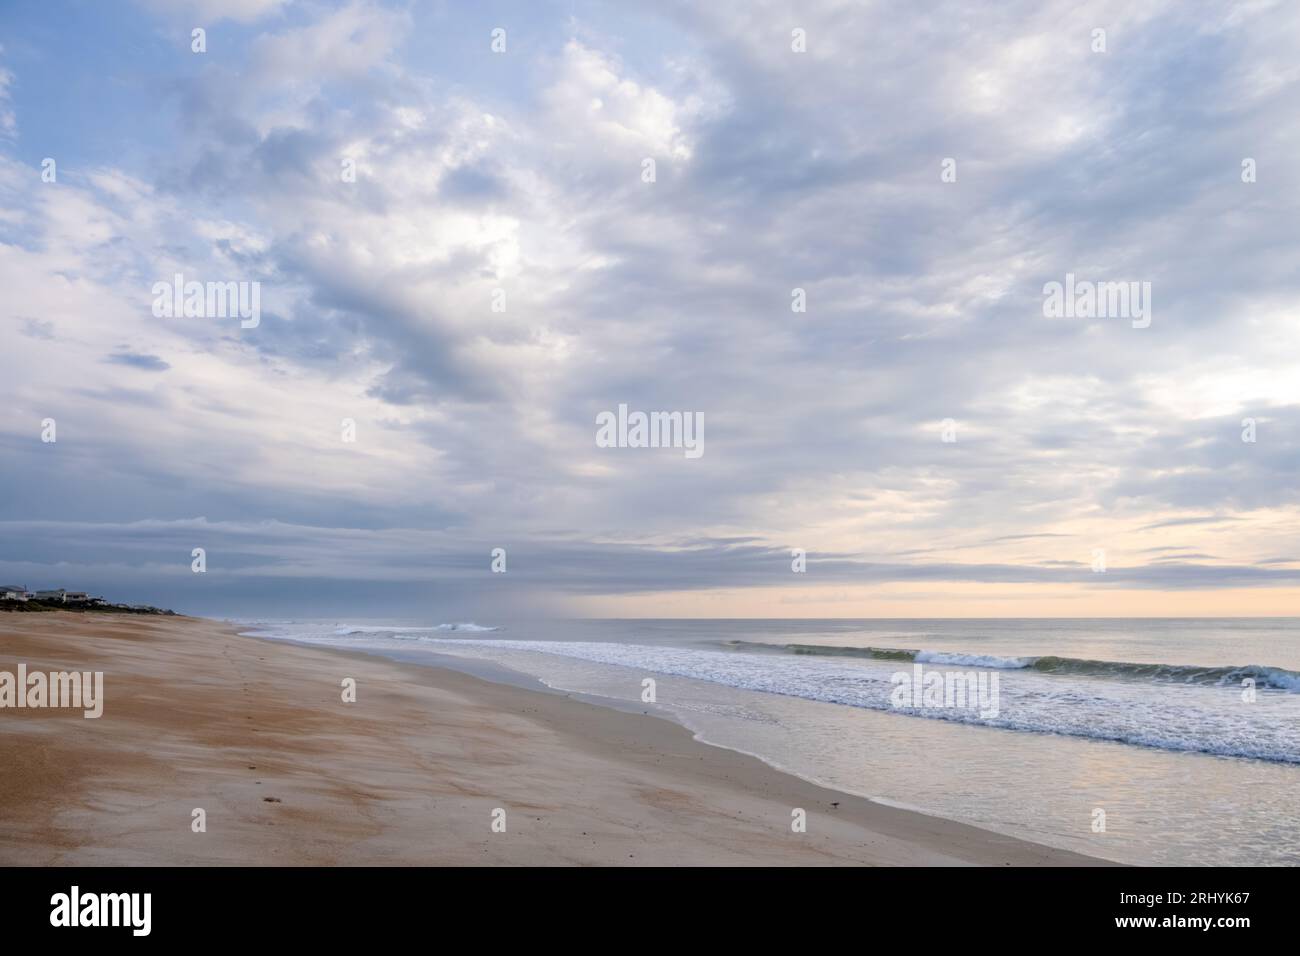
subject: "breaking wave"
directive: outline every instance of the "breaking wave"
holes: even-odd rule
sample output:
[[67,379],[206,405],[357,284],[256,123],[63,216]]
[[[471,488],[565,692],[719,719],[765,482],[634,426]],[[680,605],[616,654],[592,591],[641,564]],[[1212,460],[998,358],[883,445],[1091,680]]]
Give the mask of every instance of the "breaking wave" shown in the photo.
[[928,650],[795,644],[776,645],[745,641],[727,641],[726,646],[747,650],[776,650],[798,655],[837,657],[854,657],[872,660],[911,662],[1012,670],[1029,669],[1043,674],[1211,686],[1240,686],[1243,680],[1253,679],[1256,687],[1300,693],[1300,673],[1280,668],[1254,664],[1219,667],[1154,663],[1118,662],[1051,656],[1006,657]]

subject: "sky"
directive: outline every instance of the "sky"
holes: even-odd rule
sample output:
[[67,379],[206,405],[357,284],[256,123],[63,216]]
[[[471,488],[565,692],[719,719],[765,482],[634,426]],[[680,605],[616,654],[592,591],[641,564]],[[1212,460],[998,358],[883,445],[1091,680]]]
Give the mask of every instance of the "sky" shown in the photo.
[[[1300,6],[1287,2],[841,2],[473,3],[360,0],[5,0],[0,18],[0,581],[230,617],[831,617],[1300,615]],[[599,443],[597,418],[622,406],[702,421],[702,452]],[[175,277],[258,290],[258,316],[159,314],[157,288]],[[1052,311],[1046,289],[1068,283],[1122,283],[1132,301]]]

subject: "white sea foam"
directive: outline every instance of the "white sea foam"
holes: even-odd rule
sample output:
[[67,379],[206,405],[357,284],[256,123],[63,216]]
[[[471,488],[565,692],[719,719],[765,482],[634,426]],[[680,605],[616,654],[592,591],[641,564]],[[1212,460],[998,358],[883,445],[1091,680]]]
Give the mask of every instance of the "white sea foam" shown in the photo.
[[[982,666],[1014,671],[1002,679],[999,716],[986,719],[967,709],[899,708],[892,705],[890,676],[900,668],[897,662],[830,657],[782,657],[678,647],[609,643],[420,637],[438,648],[492,658],[496,654],[538,653],[715,683],[741,689],[1008,730],[1058,734],[1172,750],[1300,764],[1300,700],[1288,693],[1262,694],[1256,703],[1244,705],[1238,688],[1125,682],[1041,674],[1010,665],[1007,658],[949,654],[943,663],[964,669]],[[978,665],[975,660],[990,660],[997,663]]]
[[983,655],[922,650],[917,653],[914,660],[919,663],[943,664],[991,669],[1022,669],[1030,666],[1033,662],[1034,658],[1011,658]]

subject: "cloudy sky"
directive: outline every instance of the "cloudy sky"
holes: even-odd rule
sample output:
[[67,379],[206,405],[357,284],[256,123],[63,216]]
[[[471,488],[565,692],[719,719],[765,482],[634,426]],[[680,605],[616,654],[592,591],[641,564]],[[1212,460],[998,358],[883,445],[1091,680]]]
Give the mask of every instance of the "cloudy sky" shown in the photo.
[[[1058,616],[1300,613],[1300,7],[1291,2],[671,2],[644,3],[261,0],[10,0],[0,7],[0,571],[4,583],[78,588],[203,614],[391,616]],[[597,446],[596,416],[619,407],[702,415],[705,451]],[[181,273],[187,281],[259,283],[261,319],[155,316],[153,287]],[[1150,282],[1149,326],[1118,315],[1046,315],[1045,283]],[[506,573],[492,573],[492,549],[506,550]],[[192,549],[206,550],[207,572],[192,572]]]

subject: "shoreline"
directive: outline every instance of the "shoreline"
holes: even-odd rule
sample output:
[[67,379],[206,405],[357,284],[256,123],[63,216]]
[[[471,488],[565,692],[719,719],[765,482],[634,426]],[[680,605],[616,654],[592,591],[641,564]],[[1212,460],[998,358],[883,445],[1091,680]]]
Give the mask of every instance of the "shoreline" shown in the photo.
[[[69,710],[1,710],[0,763],[17,770],[0,779],[0,865],[1115,865],[1105,861],[818,786],[746,754],[697,740],[689,729],[664,715],[607,707],[541,685],[535,690],[476,677],[462,671],[351,650],[317,648],[237,634],[238,625],[188,617],[111,619],[59,612],[48,615],[0,615],[0,669],[104,671],[104,712],[97,720]],[[792,811],[805,810],[806,833],[791,832]],[[356,702],[342,702],[343,679],[356,680]],[[191,828],[195,809],[204,811],[205,833]],[[506,832],[492,831],[496,810],[504,810]]]

